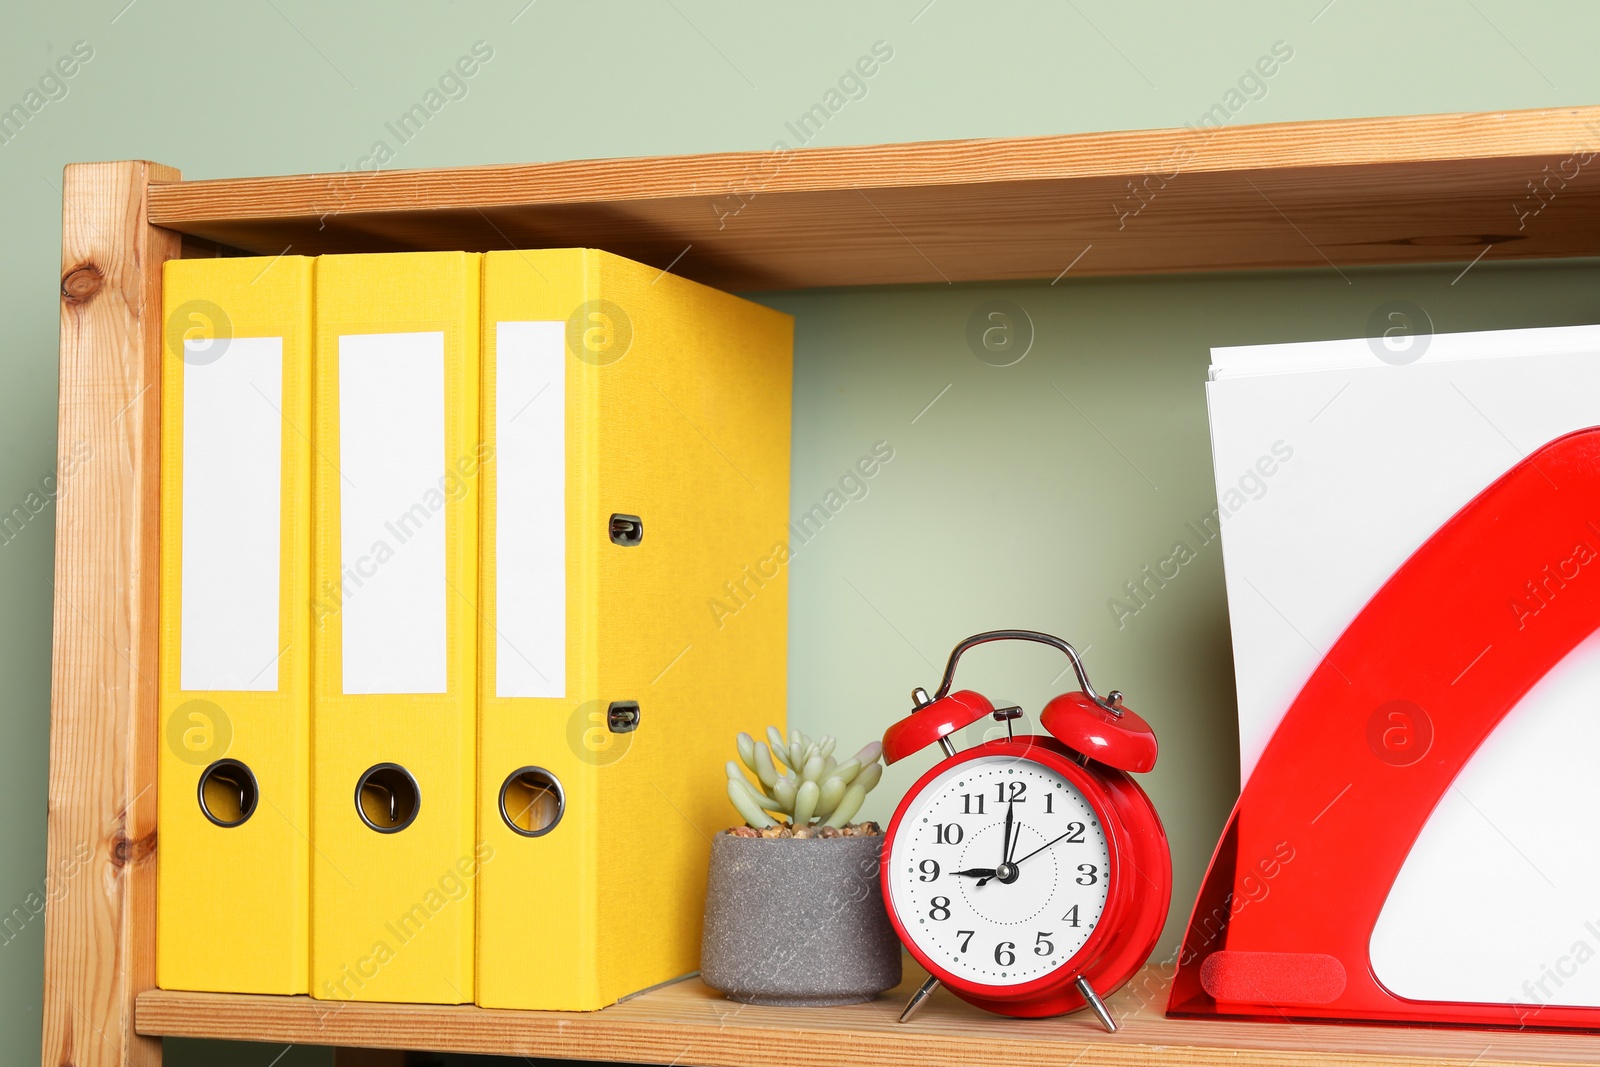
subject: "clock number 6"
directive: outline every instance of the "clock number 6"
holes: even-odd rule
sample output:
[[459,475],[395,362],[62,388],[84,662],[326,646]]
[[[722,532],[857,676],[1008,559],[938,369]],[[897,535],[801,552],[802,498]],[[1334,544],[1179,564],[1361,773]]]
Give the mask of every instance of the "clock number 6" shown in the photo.
[[1079,876],[1075,879],[1077,884],[1086,886],[1096,884],[1098,880],[1098,868],[1092,864],[1085,863],[1078,865]]
[[939,921],[947,920],[950,916],[950,898],[943,896],[935,896],[931,901],[930,918]]
[[1015,963],[1014,942],[1000,942],[996,947],[994,957],[996,963],[1002,966],[1010,966]]

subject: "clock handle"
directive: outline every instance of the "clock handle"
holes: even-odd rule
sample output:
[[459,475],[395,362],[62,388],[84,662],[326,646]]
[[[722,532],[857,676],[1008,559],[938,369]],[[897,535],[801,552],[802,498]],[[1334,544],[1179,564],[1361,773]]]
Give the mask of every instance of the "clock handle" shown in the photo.
[[899,1023],[905,1023],[918,1011],[940,985],[940,979],[930,976],[925,981],[913,994],[907,1003],[899,1018]]
[[1019,640],[1040,643],[1056,648],[1068,656],[1083,692],[1101,708],[1119,718],[1123,715],[1120,692],[1114,691],[1102,698],[1091,684],[1080,655],[1070,643],[1060,638],[1039,632],[1023,630],[997,630],[974,635],[960,642],[953,650],[944,673],[942,681],[934,699],[940,699],[948,695],[952,687],[958,662],[963,653],[978,645],[1001,640]]

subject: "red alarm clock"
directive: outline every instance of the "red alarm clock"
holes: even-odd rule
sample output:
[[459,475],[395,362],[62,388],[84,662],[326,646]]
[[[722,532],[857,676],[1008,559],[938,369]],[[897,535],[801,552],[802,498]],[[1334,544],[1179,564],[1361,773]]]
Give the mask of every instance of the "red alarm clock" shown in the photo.
[[[941,983],[962,999],[991,1012],[1018,1017],[1055,1016],[1089,1006],[1108,1031],[1117,1028],[1102,1000],[1128,981],[1147,960],[1163,928],[1171,896],[1171,861],[1165,834],[1153,805],[1128,772],[1147,772],[1157,761],[1157,741],[1148,723],[1122,704],[1121,693],[1097,694],[1074,647],[1062,639],[1033,631],[1005,630],[976,634],[955,646],[936,695],[914,690],[914,713],[890,727],[883,739],[884,759],[889,765],[935,743],[946,757],[918,780],[898,806],[886,833],[880,877],[889,916],[903,944],[930,975],[900,1016],[905,1022]],[[1038,716],[1047,736],[1013,736],[1011,725],[1022,709],[997,708],[974,690],[951,691],[958,660],[970,648],[1001,639],[1049,644],[1068,655],[1082,690],[1054,697]],[[968,725],[989,717],[1007,723],[1007,736],[958,752],[952,736]]]

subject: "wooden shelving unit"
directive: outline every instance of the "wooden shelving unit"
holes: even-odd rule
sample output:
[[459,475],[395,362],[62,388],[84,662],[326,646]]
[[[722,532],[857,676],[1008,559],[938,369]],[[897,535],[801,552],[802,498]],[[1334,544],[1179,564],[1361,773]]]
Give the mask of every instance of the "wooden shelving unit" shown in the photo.
[[1118,996],[1128,1026],[1110,1038],[1073,1019],[1020,1023],[988,1018],[942,997],[913,1027],[894,1027],[889,1004],[798,1012],[734,1007],[690,981],[592,1015],[494,1012],[468,1007],[326,1005],[306,999],[176,993],[153,989],[156,743],[155,640],[160,264],[173,256],[564,246],[599,247],[729,289],[971,281],[1209,270],[1317,268],[1592,255],[1600,250],[1600,184],[1575,177],[1600,142],[1600,108],[1382,119],[645,159],[184,182],[175,170],[142,161],[70,165],[63,186],[60,423],[43,1058],[47,1067],[159,1064],[161,1034],[697,1064],[803,1063],[864,1057],[883,1063],[1560,1063],[1596,1057],[1595,1037],[1167,1020],[1133,989]]
[[1108,1035],[1087,1015],[1028,1021],[999,1020],[946,994],[934,997],[906,1026],[896,1022],[902,1005],[925,974],[908,963],[908,980],[897,990],[867,1005],[820,1009],[766,1008],[732,1003],[694,978],[666,986],[591,1015],[411,1005],[332,1004],[303,997],[240,996],[152,991],[138,997],[138,1028],[146,1033],[311,1044],[335,1044],[662,1064],[694,1064],[718,1067],[868,1063],[881,1067],[1036,1065],[1043,1067],[1138,1067],[1224,1063],[1238,1067],[1402,1067],[1422,1064],[1461,1067],[1595,1062],[1597,1038],[1591,1035],[1549,1034],[1166,1019],[1162,1013],[1167,988],[1158,971],[1148,970],[1108,1002],[1120,1029]]

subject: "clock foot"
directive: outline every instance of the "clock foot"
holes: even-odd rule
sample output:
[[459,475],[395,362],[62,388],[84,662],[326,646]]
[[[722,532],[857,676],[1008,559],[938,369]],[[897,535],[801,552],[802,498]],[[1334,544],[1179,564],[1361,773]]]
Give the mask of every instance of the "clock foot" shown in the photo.
[[1101,1024],[1109,1032],[1115,1033],[1118,1028],[1104,1002],[1085,978],[1080,976],[1076,980],[1075,984],[1078,990]]
[[899,1018],[899,1023],[905,1023],[918,1011],[940,985],[939,979],[930,976],[915,992],[907,1003]]

